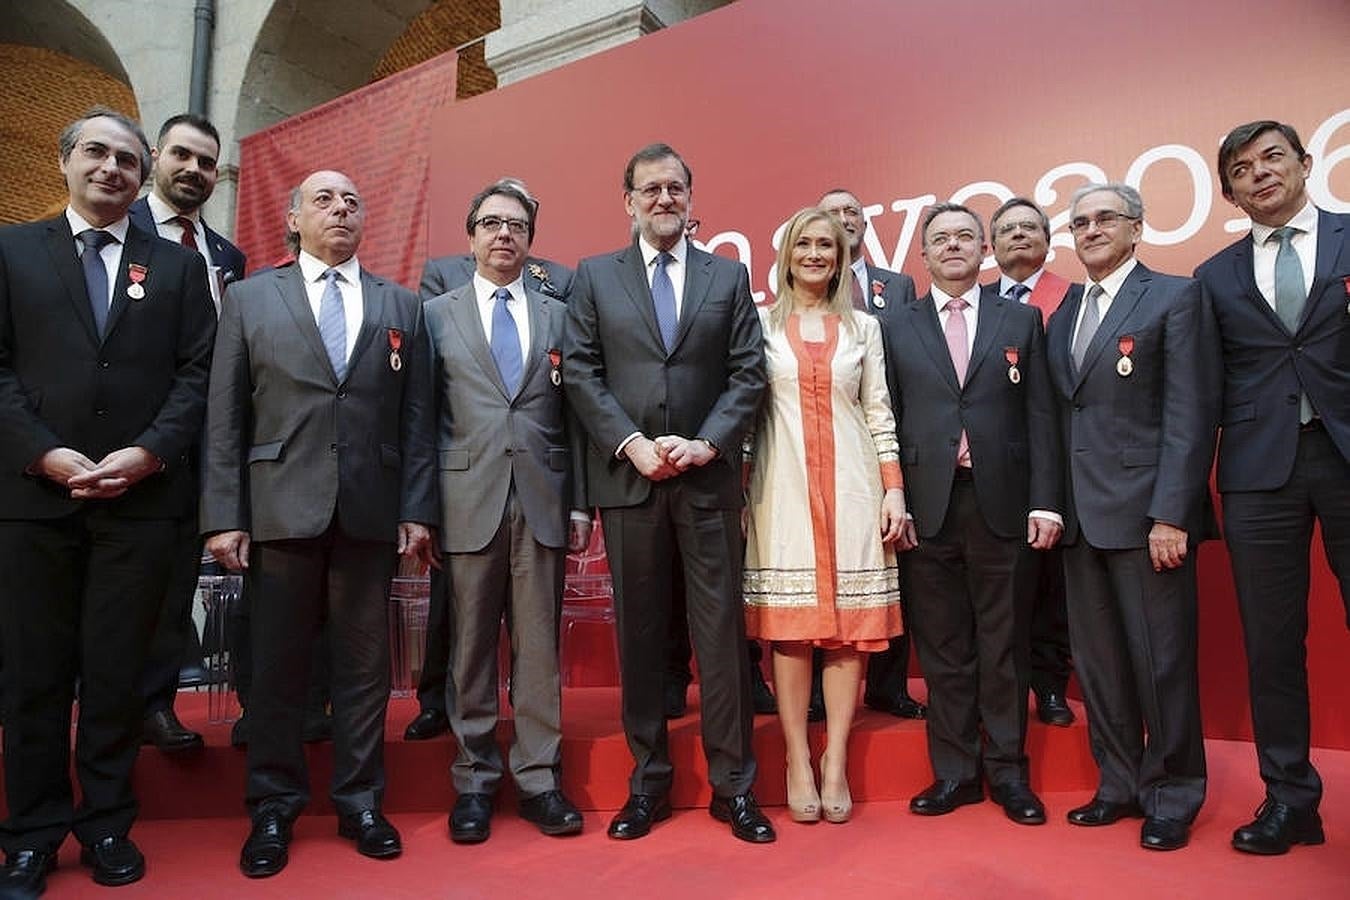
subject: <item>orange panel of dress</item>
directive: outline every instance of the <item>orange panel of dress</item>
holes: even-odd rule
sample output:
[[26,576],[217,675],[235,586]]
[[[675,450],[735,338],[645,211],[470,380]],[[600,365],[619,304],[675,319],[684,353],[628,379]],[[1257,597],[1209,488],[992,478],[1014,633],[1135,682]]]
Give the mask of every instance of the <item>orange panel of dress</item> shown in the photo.
[[751,462],[744,583],[747,629],[750,637],[782,641],[809,641],[825,647],[851,645],[864,652],[885,649],[888,638],[902,632],[897,568],[893,550],[881,542],[880,511],[884,489],[902,486],[895,426],[886,384],[880,327],[870,315],[855,315],[855,338],[836,313],[823,316],[824,341],[803,340],[801,315],[791,314],[782,331],[772,328],[766,311],[761,310],[769,386],[755,431],[746,444]]

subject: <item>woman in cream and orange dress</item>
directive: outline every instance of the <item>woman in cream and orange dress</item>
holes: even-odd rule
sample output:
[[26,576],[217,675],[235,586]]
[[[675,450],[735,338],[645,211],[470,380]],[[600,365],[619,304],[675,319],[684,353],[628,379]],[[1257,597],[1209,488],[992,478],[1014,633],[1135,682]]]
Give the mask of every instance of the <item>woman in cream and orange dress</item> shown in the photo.
[[[870,315],[854,311],[845,235],[833,218],[818,208],[799,211],[788,223],[778,256],[776,304],[760,312],[764,335],[768,388],[755,432],[747,442],[749,471],[744,589],[748,635],[772,642],[775,688],[787,753],[787,790],[791,816],[798,821],[847,821],[853,805],[846,780],[847,740],[856,706],[865,653],[887,648],[888,639],[902,631],[898,581],[893,545],[907,533],[898,446],[885,376],[880,326]],[[823,682],[827,728],[818,789],[806,733],[813,647],[825,651]]]

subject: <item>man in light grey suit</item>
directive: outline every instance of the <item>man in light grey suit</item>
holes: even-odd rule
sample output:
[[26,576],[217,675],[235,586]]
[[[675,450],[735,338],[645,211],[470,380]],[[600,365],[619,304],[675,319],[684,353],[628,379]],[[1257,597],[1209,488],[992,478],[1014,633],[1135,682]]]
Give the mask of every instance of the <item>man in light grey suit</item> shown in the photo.
[[583,816],[560,791],[561,719],[558,631],[566,552],[585,549],[591,530],[579,453],[572,448],[560,373],[565,305],[525,285],[522,272],[534,231],[534,209],[521,191],[501,183],[484,188],[471,202],[465,226],[477,268],[470,282],[425,303],[434,383],[445,577],[435,582],[450,613],[450,656],[455,697],[449,719],[460,749],[451,771],[458,798],[450,818],[451,838],[459,843],[478,843],[488,838],[492,805],[504,768],[496,737],[498,718],[497,664],[500,626],[504,613],[509,627],[515,735],[510,754],[511,773],[521,796],[520,814],[551,836],[579,833]]
[[673,558],[682,560],[690,632],[700,672],[702,738],[714,795],[709,811],[744,841],[774,841],[774,830],[750,793],[755,774],[749,670],[742,603],[741,442],[756,413],[765,382],[762,337],[744,266],[695,248],[686,238],[692,183],[690,168],[670,146],[656,143],[636,152],[624,171],[624,201],[636,238],[622,249],[581,261],[569,301],[563,368],[568,397],[588,432],[587,485],[589,499],[600,508],[614,585],[621,667],[623,725],[635,763],[628,802],[609,824],[610,837],[638,839],[671,813],[669,792],[673,778],[663,700]]
[[250,877],[272,876],[285,866],[292,823],[308,801],[309,785],[301,734],[314,635],[326,620],[333,659],[332,696],[335,747],[332,795],[339,814],[339,832],[367,856],[386,859],[402,852],[398,833],[379,812],[384,786],[382,751],[389,686],[388,587],[400,553],[430,562],[435,506],[430,387],[421,305],[411,292],[361,268],[355,254],[362,235],[364,207],[354,184],[341,172],[313,172],[293,193],[287,228],[299,235],[298,261],[232,285],[223,305],[208,399],[207,446],[201,514],[208,549],[227,569],[246,569],[246,592],[250,593],[253,663],[246,799],[254,825],[241,853],[240,868]]

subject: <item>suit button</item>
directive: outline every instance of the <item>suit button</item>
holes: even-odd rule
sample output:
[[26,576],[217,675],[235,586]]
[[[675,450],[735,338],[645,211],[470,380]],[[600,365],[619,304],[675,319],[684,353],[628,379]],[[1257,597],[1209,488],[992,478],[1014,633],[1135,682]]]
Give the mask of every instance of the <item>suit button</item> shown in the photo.
[[513,455],[513,451],[512,448],[506,448],[505,453],[508,457],[509,456]]
[[330,443],[329,448],[329,452],[332,454],[336,454],[338,450],[338,446],[337,443]]
[[99,363],[100,368],[107,369],[111,364],[106,360],[101,360]]
[[1074,412],[1081,412],[1084,407],[1080,404],[1074,404],[1072,408]]
[[98,417],[102,417],[106,415],[107,411],[105,408],[97,408],[95,411],[95,415]]
[[348,393],[344,390],[339,390],[336,395],[339,400],[346,399]]

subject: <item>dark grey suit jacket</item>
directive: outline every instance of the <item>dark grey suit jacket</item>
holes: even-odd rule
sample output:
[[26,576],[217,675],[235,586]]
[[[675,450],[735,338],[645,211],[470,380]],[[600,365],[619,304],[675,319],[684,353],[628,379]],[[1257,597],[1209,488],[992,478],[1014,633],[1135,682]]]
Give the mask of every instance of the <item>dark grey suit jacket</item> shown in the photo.
[[[476,259],[470,254],[462,254],[429,259],[425,266],[419,289],[419,296],[425,301],[452,290],[470,282],[476,269]],[[549,297],[566,300],[570,293],[573,277],[572,270],[554,261],[528,257],[523,275],[526,285]],[[541,279],[536,275],[541,269],[546,277]]]
[[[232,286],[224,299],[211,374],[201,515],[202,533],[244,529],[257,541],[318,537],[336,520],[348,536],[361,540],[396,541],[398,521],[436,525],[430,380],[421,304],[409,290],[362,269],[363,322],[342,383],[337,381],[323,345],[297,264],[267,271]],[[400,344],[401,367],[396,371],[390,363],[391,344]]]
[[1218,487],[1220,491],[1270,490],[1285,485],[1292,470],[1298,442],[1298,392],[1305,391],[1342,456],[1350,461],[1350,339],[1350,215],[1319,212],[1314,278],[1301,321],[1291,335],[1255,285],[1251,237],[1247,234],[1200,266],[1195,272],[1217,321],[1225,359],[1222,418],[1223,438],[1219,444]]
[[[1145,548],[1152,522],[1159,521],[1185,529],[1192,543],[1214,536],[1215,526],[1209,501],[1208,480],[1213,456],[1220,369],[1218,346],[1207,307],[1196,280],[1152,272],[1141,263],[1126,278],[1087,350],[1081,372],[1074,373],[1070,353],[1084,286],[1075,283],[1047,325],[1048,356],[1065,440],[1067,509],[1064,542],[1075,542],[1079,529],[1093,547],[1112,550]],[[1129,343],[1133,372],[1123,377],[1117,371],[1122,339]]]
[[[202,224],[206,234],[209,251],[214,265],[220,268],[221,284],[226,285],[244,278],[246,270],[246,256],[241,250],[211,228],[203,220]],[[152,235],[158,235],[156,226],[146,197],[141,197],[132,204],[128,211],[129,216],[133,224]]]
[[[189,451],[200,434],[215,317],[201,257],[131,225],[121,255],[105,332],[99,339],[69,223],[64,214],[49,220],[0,229],[0,507],[3,517],[44,519],[68,515],[83,505],[62,488],[24,471],[50,449],[69,446],[96,462],[113,450],[140,445],[166,462],[166,470],[143,479],[119,499],[98,502],[118,515],[171,518],[189,514],[196,489],[196,459]],[[132,264],[145,271],[142,299],[128,296]]]
[[[880,318],[897,314],[916,300],[916,291],[913,279],[905,274],[874,266],[869,263],[866,266],[869,282],[863,285],[864,292],[869,312]],[[875,288],[878,284],[882,287],[879,293]]]
[[620,250],[586,259],[579,265],[569,302],[563,374],[568,398],[591,438],[587,450],[587,485],[590,503],[604,508],[640,504],[648,495],[651,485],[626,459],[614,456],[619,443],[636,431],[652,438],[669,433],[709,440],[721,452],[716,461],[678,476],[695,506],[730,509],[741,507],[741,443],[756,414],[765,383],[762,335],[744,265],[688,246],[682,308],[673,348],[668,354],[662,342],[640,249],[636,242]]
[[[930,538],[938,533],[946,517],[954,479],[960,435],[964,427],[970,445],[975,490],[979,509],[991,531],[1005,538],[1025,537],[1028,513],[1033,509],[1061,512],[1061,460],[1039,310],[998,297],[997,288],[981,287],[974,341],[964,385],[959,384],[931,293],[881,318],[888,375],[897,426],[907,502],[920,537]],[[1020,377],[1015,384],[1009,377],[1010,357],[1015,358]]]
[[477,552],[487,545],[500,527],[511,485],[535,540],[547,547],[562,548],[567,544],[570,509],[586,509],[584,471],[573,447],[561,382],[554,384],[555,359],[561,362],[566,306],[527,287],[530,344],[519,389],[511,395],[502,381],[483,328],[471,282],[427,302],[424,308],[435,390],[442,549],[449,552]]

